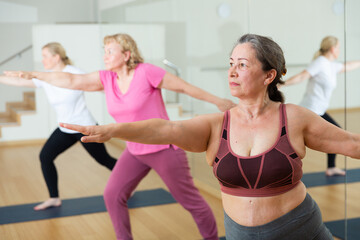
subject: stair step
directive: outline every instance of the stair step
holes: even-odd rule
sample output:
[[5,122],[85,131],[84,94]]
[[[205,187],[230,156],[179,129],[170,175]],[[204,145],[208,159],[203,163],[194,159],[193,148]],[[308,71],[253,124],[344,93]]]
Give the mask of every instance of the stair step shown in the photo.
[[7,103],[7,107],[9,111],[13,111],[17,113],[18,114],[31,114],[35,112],[35,110],[33,106],[27,102],[23,101],[25,102],[11,102]]
[[17,126],[19,125],[17,121],[15,120],[17,119],[15,119],[10,116],[2,114],[1,116],[0,114],[0,127],[11,126]]
[[24,92],[24,102],[28,105],[30,109],[36,110],[35,92]]
[[21,115],[33,114],[36,112],[35,97],[35,92],[24,92],[23,94],[23,98],[24,100],[20,102],[10,102],[6,103],[6,112],[4,112],[0,113],[0,138],[1,136],[1,128],[4,127],[20,126],[21,122]]
[[29,106],[15,106],[17,107],[12,107],[12,110],[15,111],[20,114],[30,114],[35,113],[35,110]]

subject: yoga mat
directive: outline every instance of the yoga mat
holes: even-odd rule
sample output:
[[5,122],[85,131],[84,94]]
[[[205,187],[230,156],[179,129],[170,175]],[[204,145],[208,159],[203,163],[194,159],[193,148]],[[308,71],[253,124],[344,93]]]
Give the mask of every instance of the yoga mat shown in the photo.
[[346,176],[338,176],[326,177],[325,172],[307,173],[303,175],[302,180],[306,187],[315,187],[320,186],[338,184],[344,184],[346,179],[346,183],[360,182],[360,169],[351,169],[346,171]]
[[[62,206],[60,207],[51,208],[41,211],[34,211],[33,209],[38,203],[0,207],[0,225],[5,224],[39,220],[71,216],[101,212],[105,212],[106,210],[104,203],[103,196],[94,196],[90,197],[87,197],[62,200]],[[128,200],[128,208],[134,208],[160,205],[165,204],[176,203],[171,194],[163,189],[155,189],[151,190],[138,191]]]
[[[347,240],[359,240],[360,238],[360,218],[354,218],[352,219],[348,219],[347,222]],[[334,236],[339,238],[341,239],[345,239],[345,220],[336,220],[338,221],[325,222],[325,224],[330,231]]]

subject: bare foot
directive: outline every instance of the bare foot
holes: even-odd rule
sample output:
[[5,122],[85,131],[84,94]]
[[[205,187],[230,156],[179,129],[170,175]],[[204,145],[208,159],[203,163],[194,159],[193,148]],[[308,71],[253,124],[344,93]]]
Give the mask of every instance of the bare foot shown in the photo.
[[38,211],[40,210],[44,210],[51,207],[57,207],[61,206],[61,202],[60,198],[51,198],[38,205],[34,207],[34,210]]
[[339,168],[335,167],[331,168],[328,168],[326,171],[326,176],[342,176],[346,175],[346,172],[343,170]]

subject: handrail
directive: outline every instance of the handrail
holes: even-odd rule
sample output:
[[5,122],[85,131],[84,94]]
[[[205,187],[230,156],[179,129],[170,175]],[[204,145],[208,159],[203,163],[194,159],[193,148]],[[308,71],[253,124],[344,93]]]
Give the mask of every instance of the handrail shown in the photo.
[[175,71],[176,75],[176,76],[180,76],[181,71],[180,68],[173,63],[169,61],[166,59],[164,59],[163,62],[165,65],[171,68]]
[[21,54],[29,50],[34,46],[30,45],[29,46],[23,49],[17,53],[9,57],[1,62],[0,61],[0,66],[4,65],[5,64],[13,59],[17,57],[21,57]]

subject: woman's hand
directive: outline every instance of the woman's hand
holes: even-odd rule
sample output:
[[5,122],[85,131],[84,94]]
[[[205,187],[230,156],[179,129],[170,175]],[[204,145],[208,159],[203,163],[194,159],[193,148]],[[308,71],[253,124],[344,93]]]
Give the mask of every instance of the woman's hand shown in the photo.
[[104,125],[84,126],[72,124],[62,123],[58,124],[62,127],[72,130],[77,131],[85,135],[81,139],[81,141],[85,143],[90,142],[95,142],[102,143],[111,139],[112,137],[112,124]]
[[4,71],[4,74],[9,77],[18,77],[30,80],[36,77],[30,72],[24,71]]

